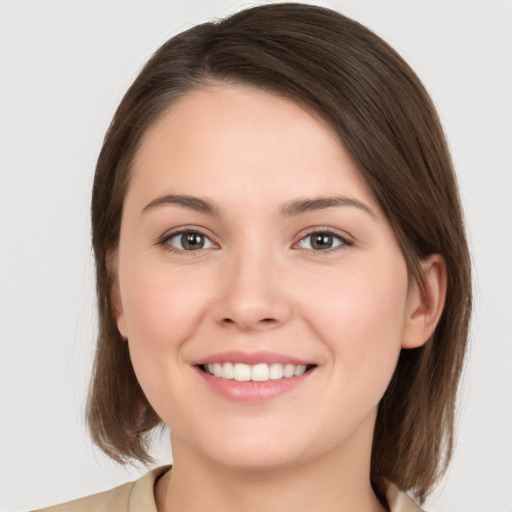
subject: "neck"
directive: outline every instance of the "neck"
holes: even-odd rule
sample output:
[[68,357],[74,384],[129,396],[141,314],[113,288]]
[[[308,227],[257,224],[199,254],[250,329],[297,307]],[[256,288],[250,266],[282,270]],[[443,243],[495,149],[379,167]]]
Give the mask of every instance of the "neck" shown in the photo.
[[382,512],[386,510],[378,500],[370,484],[369,471],[371,446],[361,457],[361,446],[354,442],[344,450],[334,450],[316,459],[286,467],[263,470],[244,469],[222,466],[202,456],[173,437],[173,469],[159,483],[156,490],[158,512],[200,512],[207,510],[214,512],[275,512],[285,510],[297,512]]

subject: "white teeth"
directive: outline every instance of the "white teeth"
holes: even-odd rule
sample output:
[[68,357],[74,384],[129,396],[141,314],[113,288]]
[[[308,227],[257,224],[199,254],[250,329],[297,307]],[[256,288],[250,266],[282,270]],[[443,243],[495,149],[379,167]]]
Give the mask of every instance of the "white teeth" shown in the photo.
[[283,373],[283,365],[278,363],[274,363],[270,365],[270,376],[269,374],[270,379],[275,380],[283,378],[284,374]]
[[251,379],[251,367],[248,365],[240,363],[236,363],[235,365],[234,363],[234,380],[239,381],[250,381]]
[[261,382],[270,380],[269,379],[269,367],[265,364],[258,364],[251,367],[251,380],[254,381],[259,381]]
[[222,377],[222,367],[224,366],[219,363],[214,363],[214,365],[213,374],[217,377]]
[[209,374],[219,378],[228,379],[244,382],[252,381],[257,382],[264,382],[270,380],[274,380],[299,376],[305,373],[307,369],[307,365],[300,365],[273,363],[269,365],[262,363],[254,365],[249,365],[241,363],[235,363],[227,362],[225,363],[210,363],[203,365],[203,369]]
[[304,365],[299,365],[295,367],[294,372],[294,376],[299,376],[305,373],[306,369],[306,366]]
[[288,364],[284,366],[283,373],[284,377],[287,378],[293,377],[294,375],[295,366],[291,364]]
[[233,364],[228,362],[229,363],[224,363],[222,366],[222,378],[227,379],[234,379],[234,368]]

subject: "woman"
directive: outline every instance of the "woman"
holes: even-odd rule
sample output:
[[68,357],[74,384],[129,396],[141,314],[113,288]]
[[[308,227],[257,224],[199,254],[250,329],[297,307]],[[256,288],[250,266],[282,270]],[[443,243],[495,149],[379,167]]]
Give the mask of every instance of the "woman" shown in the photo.
[[92,215],[100,326],[88,417],[94,440],[112,459],[148,461],[147,433],[163,422],[171,428],[174,466],[154,470],[137,482],[49,510],[274,510],[420,510],[404,492],[409,491],[421,504],[449,462],[452,444],[455,394],[464,356],[471,305],[470,267],[456,182],[442,130],[428,95],[414,73],[388,45],[362,26],[327,9],[297,4],[275,4],[248,9],[217,23],[202,24],[171,39],[149,61],[123,99],[108,132],[98,161],[93,192]]

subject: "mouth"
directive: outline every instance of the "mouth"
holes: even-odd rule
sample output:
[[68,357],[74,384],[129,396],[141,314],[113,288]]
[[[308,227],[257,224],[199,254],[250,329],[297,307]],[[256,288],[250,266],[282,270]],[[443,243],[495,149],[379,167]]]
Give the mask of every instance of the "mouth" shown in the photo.
[[318,364],[287,354],[264,351],[253,352],[233,351],[210,354],[199,360],[195,361],[192,365],[207,387],[225,399],[241,404],[253,405],[266,403],[296,389],[302,389],[306,382],[311,381],[311,376],[317,372]]
[[239,382],[260,382],[275,381],[300,377],[317,366],[312,364],[307,365],[303,364],[261,363],[251,365],[243,363],[223,362],[207,363],[196,365],[200,370],[206,374],[220,379],[229,380],[233,380]]

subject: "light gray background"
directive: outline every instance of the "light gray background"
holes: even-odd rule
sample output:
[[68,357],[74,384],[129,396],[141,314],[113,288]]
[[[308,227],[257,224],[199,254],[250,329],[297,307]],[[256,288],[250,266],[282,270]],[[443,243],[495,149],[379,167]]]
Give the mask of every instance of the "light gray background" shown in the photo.
[[[83,425],[83,410],[93,350],[95,326],[93,277],[88,212],[93,169],[104,132],[121,97],[143,63],[166,38],[196,23],[227,14],[251,2],[212,0],[4,0],[0,2],[0,396],[0,510],[21,511],[100,491],[139,476],[146,468],[120,468],[93,449]],[[512,2],[508,0],[333,0],[319,3],[331,7],[366,24],[394,46],[420,75],[437,105],[448,136],[459,177],[474,257],[476,302],[471,348],[461,398],[457,448],[451,469],[425,508],[432,512],[510,512],[512,508],[511,319],[512,309],[512,149]],[[157,463],[169,461],[169,449],[163,444]]]

